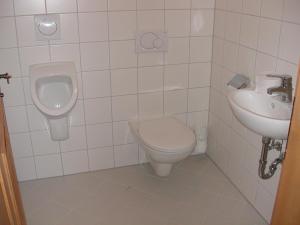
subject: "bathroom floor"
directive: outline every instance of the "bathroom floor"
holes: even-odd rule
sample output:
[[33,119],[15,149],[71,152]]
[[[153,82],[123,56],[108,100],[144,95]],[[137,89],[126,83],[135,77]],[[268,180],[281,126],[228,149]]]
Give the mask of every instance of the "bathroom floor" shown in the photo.
[[193,156],[178,164],[168,178],[160,178],[155,176],[148,164],[99,171],[61,177],[25,182],[20,184],[28,225],[264,225],[268,224],[262,218],[212,162],[205,156]]

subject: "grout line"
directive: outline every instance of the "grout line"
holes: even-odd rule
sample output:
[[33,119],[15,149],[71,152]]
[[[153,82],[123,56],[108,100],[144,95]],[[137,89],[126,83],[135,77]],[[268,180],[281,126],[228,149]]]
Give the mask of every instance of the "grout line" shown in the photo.
[[[86,113],[85,108],[86,110],[85,104],[85,100],[83,95],[82,104],[83,102],[83,116],[84,124],[83,124],[85,131],[85,142],[87,157],[88,167],[88,171],[90,171],[91,170],[90,165],[90,160],[88,148],[87,133],[86,115]],[[80,33],[79,18],[79,14],[77,11],[76,16],[77,14],[77,33],[79,42],[78,46],[79,56],[80,70],[83,68],[82,63],[82,56],[80,42]],[[80,72],[80,77],[82,81],[81,84],[81,89],[83,93],[84,91],[83,83],[82,71],[81,71]],[[76,4],[77,10],[78,11],[78,3],[76,0]],[[71,127],[70,128],[71,130]],[[64,173],[65,175],[65,172]]]
[[[213,62],[214,56],[213,52],[214,46],[215,31],[216,19],[216,9],[215,7],[214,14],[213,28],[212,37],[212,47],[211,51],[212,51],[211,57],[210,74],[210,80],[209,85],[210,83],[209,98],[208,112],[207,123],[207,149],[208,147],[208,138],[209,122],[211,119],[211,105],[212,93],[213,71]],[[224,27],[224,38],[225,36],[225,24],[226,20],[225,18]],[[216,2],[215,5],[216,7]],[[224,15],[226,16],[225,13]]]
[[[163,71],[162,78],[163,78],[162,89],[162,103],[163,105],[162,110],[162,114],[165,115],[166,115],[166,104],[165,93],[166,95],[165,88],[165,82],[166,66],[166,55],[169,53],[165,52],[162,52],[163,68],[162,67]],[[164,22],[163,26],[164,28],[164,32],[167,32],[166,15],[166,4],[165,0],[163,0],[163,5],[164,11],[163,9],[164,14],[164,18],[163,16]],[[169,39],[168,42],[169,44]]]
[[[261,213],[259,210],[258,212],[258,210],[253,203],[252,204],[250,200],[248,200],[248,199],[240,189],[231,179],[219,166],[210,156],[211,155],[207,154],[206,155],[210,160],[227,179],[235,188],[240,194],[243,198],[245,200],[250,204],[253,208],[261,217],[261,218],[267,222],[265,218]],[[256,196],[255,197],[256,199]]]
[[[279,37],[278,44],[277,48],[276,55],[275,57],[273,56],[275,59],[276,56],[276,67],[275,69],[277,72],[278,68],[278,59],[280,59],[279,54],[280,56],[280,47],[282,40],[282,33],[284,24],[282,21],[280,24],[280,28]],[[296,74],[296,71],[295,72]]]
[[[113,143],[114,145],[114,129],[113,122],[114,124],[113,117],[113,107],[112,84],[111,67],[111,49],[110,32],[109,16],[109,12],[107,12],[107,29],[108,37],[107,37],[109,41],[108,44],[108,62],[110,82],[110,95],[111,95],[110,99],[110,103],[111,107],[110,106],[111,114],[111,120],[112,120],[111,124],[112,130],[111,134],[112,140],[112,147],[113,159],[113,163],[114,169],[116,166],[115,153],[115,149]],[[109,0],[107,0],[107,11],[109,7]]]
[[[190,34],[188,46],[189,58],[188,72],[187,76],[187,80],[186,97],[186,102],[187,100],[186,107],[186,112],[185,121],[187,125],[189,114],[188,116],[189,111],[189,107],[190,89],[189,85],[190,75],[190,63],[192,62],[191,57],[191,43],[192,25],[192,0],[190,0],[189,19],[189,36]],[[211,50],[212,52],[212,49]]]
[[[30,141],[30,145],[31,149],[32,157],[34,164],[35,179],[39,178],[38,177],[37,170],[36,160],[34,156],[33,157],[34,153],[32,137],[30,131],[29,116],[27,108],[27,107],[25,104],[24,108],[25,108],[27,123],[28,130],[29,131],[23,132],[27,134],[28,133]],[[16,17],[14,17],[14,21],[16,32],[17,45],[18,47],[19,43],[19,39],[18,32],[16,28],[17,28]],[[19,65],[21,73],[22,73],[21,62],[20,49],[21,48],[17,47],[18,54]],[[26,96],[25,95],[24,80],[22,79],[21,78],[22,88],[23,96]],[[15,14],[15,3],[16,2],[12,1],[14,12]],[[26,104],[26,98],[24,97],[24,100]],[[9,133],[9,137],[11,134],[12,133]],[[12,157],[15,158],[15,156]]]

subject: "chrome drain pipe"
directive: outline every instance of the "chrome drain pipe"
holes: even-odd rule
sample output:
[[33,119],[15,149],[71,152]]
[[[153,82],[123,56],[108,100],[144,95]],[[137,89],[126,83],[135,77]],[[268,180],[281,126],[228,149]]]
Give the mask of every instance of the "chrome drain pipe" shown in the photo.
[[[282,143],[281,143],[277,141],[276,143],[275,139],[274,139],[267,137],[263,137],[262,140],[262,147],[261,156],[259,162],[259,168],[258,172],[260,177],[263,179],[268,179],[272,177],[275,173],[279,164],[284,160],[285,154],[286,153],[282,152]],[[267,160],[268,156],[268,152],[271,150],[276,150],[280,152],[280,154],[278,158],[277,158],[270,164],[269,169],[270,170],[266,171],[267,164],[268,162]]]

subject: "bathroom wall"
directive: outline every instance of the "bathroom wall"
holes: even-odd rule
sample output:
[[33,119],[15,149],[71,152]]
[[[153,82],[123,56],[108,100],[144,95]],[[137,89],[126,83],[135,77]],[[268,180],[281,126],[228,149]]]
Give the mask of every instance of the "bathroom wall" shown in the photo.
[[[143,151],[132,137],[128,128],[128,120],[139,118],[143,119],[164,115],[174,115],[196,130],[199,140],[196,152],[204,152],[206,148],[206,131],[208,116],[214,10],[214,0],[65,0],[0,0],[0,73],[9,72],[13,77],[9,86],[5,81],[1,81],[1,89],[5,94],[4,102],[9,130],[19,181],[56,176],[136,164],[145,160]],[[73,61],[76,65],[80,92],[78,100],[70,116],[71,125],[70,139],[60,142],[50,140],[45,119],[32,103],[30,94],[28,65],[53,61]],[[150,53],[136,55],[135,50],[135,34],[137,30],[150,31],[164,31],[168,33],[169,48],[167,53]],[[53,41],[36,41],[33,22],[34,15],[46,13],[60,13],[62,39]]]
[[[271,180],[263,181],[258,176],[258,163],[261,147],[261,137],[252,132],[239,123],[232,114],[226,98],[227,89],[226,84],[235,73],[243,73],[255,81],[255,75],[269,72],[290,74],[294,76],[294,85],[296,81],[296,72],[300,54],[300,0],[216,0],[213,48],[213,62],[210,98],[208,154],[247,198],[266,219],[270,220],[279,178],[280,171]],[[270,159],[274,158],[274,153]]]

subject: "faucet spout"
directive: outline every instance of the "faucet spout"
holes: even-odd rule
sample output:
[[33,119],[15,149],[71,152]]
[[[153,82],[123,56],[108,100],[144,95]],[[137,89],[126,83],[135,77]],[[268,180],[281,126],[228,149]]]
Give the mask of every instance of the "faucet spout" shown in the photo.
[[281,80],[282,81],[280,86],[276,87],[272,87],[267,89],[267,93],[270,95],[274,93],[279,93],[283,102],[291,102],[292,100],[292,90],[293,92],[292,83],[292,77],[288,75],[268,75],[266,76],[280,78]]
[[267,93],[271,95],[271,94],[276,93],[284,93],[285,92],[285,88],[281,87],[283,86],[280,86],[276,87],[272,87],[267,89]]

